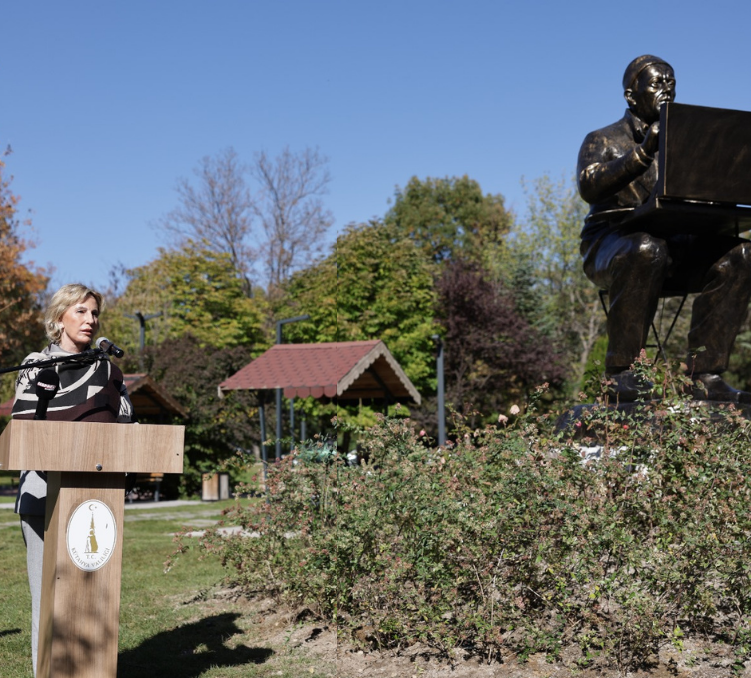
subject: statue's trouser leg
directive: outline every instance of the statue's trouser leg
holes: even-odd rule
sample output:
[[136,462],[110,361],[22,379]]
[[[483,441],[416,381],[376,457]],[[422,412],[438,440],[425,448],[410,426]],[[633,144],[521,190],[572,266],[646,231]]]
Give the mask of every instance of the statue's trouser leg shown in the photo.
[[[720,374],[726,370],[734,341],[746,317],[751,296],[751,242],[734,239],[729,239],[734,246],[714,260],[704,277],[701,292],[694,301],[689,336],[689,372],[695,374],[705,373]],[[720,244],[722,239],[715,239],[715,246]]]
[[609,308],[607,325],[608,335],[608,348],[606,358],[606,372],[615,373],[627,368],[632,364],[646,344],[651,322],[654,316],[669,262],[668,249],[664,240],[642,233],[622,234],[612,233],[601,238],[584,252],[584,268],[588,277],[599,286],[608,290]]

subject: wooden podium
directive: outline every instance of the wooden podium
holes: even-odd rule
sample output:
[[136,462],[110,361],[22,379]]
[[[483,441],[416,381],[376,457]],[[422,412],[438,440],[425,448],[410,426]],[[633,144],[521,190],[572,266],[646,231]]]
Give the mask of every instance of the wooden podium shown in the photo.
[[182,473],[184,426],[12,420],[0,437],[0,470],[30,470],[47,471],[48,489],[46,509],[44,563],[36,678],[115,678],[117,670],[119,614],[121,579],[125,473]]

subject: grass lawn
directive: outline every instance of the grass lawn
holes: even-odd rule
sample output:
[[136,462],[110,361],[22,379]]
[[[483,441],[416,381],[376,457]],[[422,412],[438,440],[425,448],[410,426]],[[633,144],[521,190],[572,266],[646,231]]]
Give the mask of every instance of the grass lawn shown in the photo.
[[0,504],[5,503],[15,503],[15,490],[17,487],[19,475],[19,471],[0,471]]
[[[196,503],[187,506],[126,509],[125,516],[118,671],[118,678],[263,678],[272,676],[324,678],[335,674],[333,666],[312,665],[310,660],[288,647],[274,647],[254,636],[255,614],[244,600],[222,595],[224,570],[216,560],[191,552],[182,556],[173,570],[165,575],[162,565],[173,549],[171,534],[185,525],[200,528],[219,520],[220,510],[230,502]],[[30,599],[25,567],[25,549],[17,518],[10,509],[1,509],[0,517],[0,674],[5,678],[31,678],[30,637]]]

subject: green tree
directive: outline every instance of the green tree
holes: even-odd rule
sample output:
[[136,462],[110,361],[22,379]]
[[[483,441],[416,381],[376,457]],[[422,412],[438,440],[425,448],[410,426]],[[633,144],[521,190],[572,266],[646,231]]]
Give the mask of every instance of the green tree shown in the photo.
[[553,182],[547,175],[533,182],[533,190],[529,195],[527,218],[519,221],[512,234],[506,256],[495,262],[496,274],[510,281],[510,287],[519,287],[519,278],[528,280],[527,285],[533,287],[541,305],[538,314],[527,308],[527,316],[535,325],[558,341],[565,349],[572,369],[571,391],[578,393],[591,354],[597,343],[605,334],[605,317],[598,296],[597,287],[584,275],[580,251],[580,233],[587,210],[572,181]]
[[159,250],[159,257],[146,265],[127,271],[128,282],[125,291],[103,315],[103,331],[109,332],[133,352],[138,347],[139,325],[131,318],[125,317],[140,311],[145,314],[162,313],[148,322],[147,345],[155,345],[190,333],[202,345],[219,349],[240,346],[250,346],[258,350],[266,345],[264,329],[266,304],[262,297],[247,298],[244,291],[244,280],[233,265],[230,254],[213,251],[206,242],[198,243],[188,240],[181,250]]
[[334,254],[294,274],[285,285],[282,296],[274,314],[277,319],[285,318],[306,314],[312,316],[309,321],[287,325],[284,330],[284,341],[306,343],[331,342],[339,341],[338,311],[339,305],[337,279],[337,262]]
[[466,176],[438,179],[428,178],[423,181],[414,176],[403,189],[397,188],[394,204],[385,217],[387,223],[395,226],[400,234],[413,240],[433,262],[441,262],[461,253],[462,258],[484,261],[488,252],[498,248],[512,225],[512,216],[505,208],[502,195],[483,194],[480,184]]
[[285,288],[285,302],[277,311],[278,318],[307,313],[311,315],[311,321],[289,325],[284,331],[288,341],[308,342],[382,339],[420,392],[435,390],[435,376],[432,335],[439,329],[433,320],[435,295],[431,265],[418,246],[393,223],[372,222],[349,226],[337,239],[333,254],[320,263],[294,275]]

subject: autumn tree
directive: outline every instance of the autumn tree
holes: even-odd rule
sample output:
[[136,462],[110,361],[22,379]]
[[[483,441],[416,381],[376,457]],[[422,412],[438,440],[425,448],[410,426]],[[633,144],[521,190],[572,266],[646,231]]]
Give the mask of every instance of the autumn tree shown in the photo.
[[428,178],[423,181],[414,176],[403,189],[397,189],[393,206],[386,215],[385,221],[395,226],[401,234],[413,240],[432,261],[439,262],[458,256],[483,262],[485,257],[500,245],[511,227],[512,217],[505,209],[502,195],[483,194],[480,184],[466,176],[439,179]]
[[[32,350],[39,350],[44,342],[44,332],[41,317],[40,298],[46,288],[48,280],[45,270],[23,261],[24,255],[33,244],[23,237],[23,228],[29,223],[20,221],[18,210],[19,199],[10,189],[12,177],[8,176],[4,159],[8,151],[0,157],[0,365],[7,366],[18,363]],[[6,385],[12,383],[12,378],[4,380],[5,387],[2,395],[8,397],[12,389]]]

